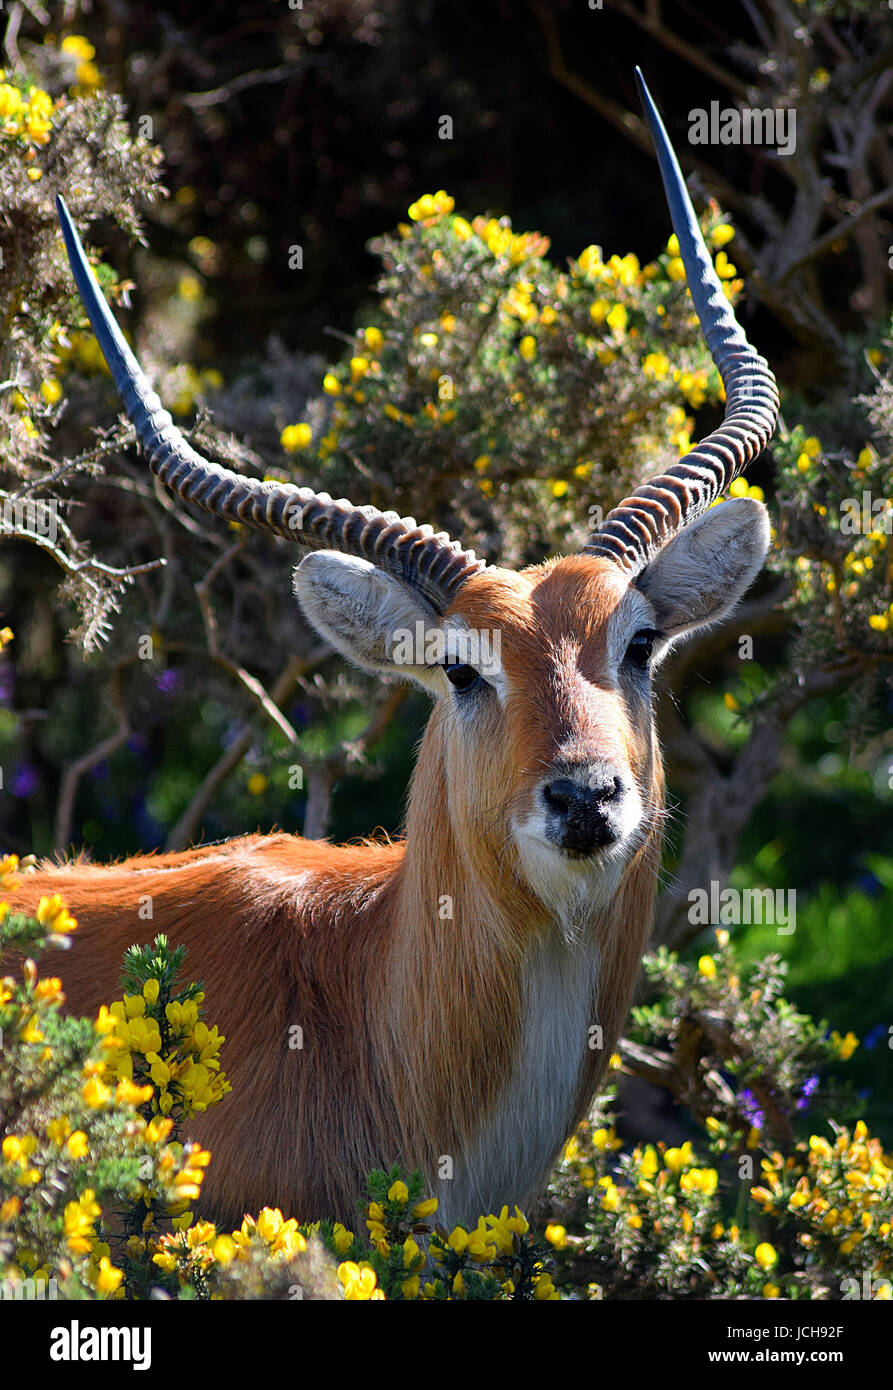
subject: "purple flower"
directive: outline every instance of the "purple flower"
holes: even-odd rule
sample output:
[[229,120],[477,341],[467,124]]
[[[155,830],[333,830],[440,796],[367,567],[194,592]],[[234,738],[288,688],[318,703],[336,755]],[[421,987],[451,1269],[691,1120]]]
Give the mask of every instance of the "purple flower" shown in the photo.
[[739,1094],[738,1098],[742,1114],[755,1129],[762,1130],[764,1122],[764,1115],[757,1103],[753,1094],[749,1089],[745,1088]]
[[10,786],[11,794],[17,798],[27,798],[35,791],[39,783],[39,779],[35,768],[27,764],[16,764]]
[[311,715],[309,704],[305,701],[298,701],[292,705],[289,711],[289,717],[292,723],[300,727],[304,727],[307,725]]
[[819,1079],[818,1075],[812,1075],[805,1080],[801,1089],[801,1096],[796,1102],[796,1109],[801,1110],[807,1110],[811,1098],[819,1086]]
[[156,683],[158,690],[165,694],[171,693],[178,688],[181,679],[180,672],[174,669],[167,669],[157,678]]

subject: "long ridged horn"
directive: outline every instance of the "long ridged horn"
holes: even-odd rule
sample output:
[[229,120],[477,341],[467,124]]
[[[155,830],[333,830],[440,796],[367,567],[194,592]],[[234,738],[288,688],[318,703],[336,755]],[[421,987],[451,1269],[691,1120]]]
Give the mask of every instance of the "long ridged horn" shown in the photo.
[[57,210],[74,279],[115,384],[154,474],[180,497],[217,516],[280,536],[311,549],[327,549],[361,557],[420,592],[439,614],[445,612],[465,580],[486,566],[446,535],[393,512],[382,512],[372,506],[358,507],[307,487],[250,479],[199,456],[175,426],[125,340],[97,284],[63,199],[56,197]]
[[704,511],[766,445],[774,432],[779,407],[776,383],[768,364],[749,344],[724,293],[705,244],[673,149],[640,70],[636,68],[637,85],[656,150],[672,221],[697,315],[726,392],[726,409],[722,425],[664,473],[636,489],[605,517],[583,548],[583,553],[607,556],[635,576],[670,537]]

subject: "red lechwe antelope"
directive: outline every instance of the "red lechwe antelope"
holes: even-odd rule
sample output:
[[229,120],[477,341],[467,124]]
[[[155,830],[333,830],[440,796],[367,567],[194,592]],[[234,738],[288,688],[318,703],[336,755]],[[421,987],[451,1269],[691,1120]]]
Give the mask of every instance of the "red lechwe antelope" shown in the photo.
[[[772,437],[778,408],[774,377],[748,343],[717,278],[660,117],[642,83],[642,95],[694,304],[727,393],[724,423],[682,460],[620,502],[576,554],[514,573],[485,563],[428,526],[299,487],[240,476],[200,457],[177,430],[139,367],[99,292],[64,204],[59,210],[74,278],[153,473],[188,503],[296,543],[307,552],[293,575],[296,596],[311,623],[339,652],[369,672],[398,672],[426,689],[435,701],[413,776],[403,841],[342,846],[276,833],[101,866],[46,864],[24,880],[11,905],[33,909],[39,893],[61,892],[80,924],[63,974],[69,1008],[84,1014],[117,996],[122,951],[147,935],[137,905],[151,896],[154,928],[187,947],[190,976],[205,980],[208,1013],[226,1035],[225,1064],[234,1090],[222,1105],[192,1122],[190,1133],[214,1151],[203,1203],[208,1214],[231,1223],[269,1203],[304,1221],[327,1215],[351,1221],[367,1170],[397,1162],[424,1170],[447,1224],[531,1198],[594,1095],[626,1017],[652,916],[659,862],[663,780],[652,710],[651,672],[679,636],[722,618],[753,581],[766,557],[769,527],[764,506],[747,498],[710,506]],[[499,633],[499,655],[484,671],[465,661],[395,666],[395,636],[406,631],[442,634],[456,653],[463,633]],[[289,1049],[289,1028],[303,1029],[303,1048]]]

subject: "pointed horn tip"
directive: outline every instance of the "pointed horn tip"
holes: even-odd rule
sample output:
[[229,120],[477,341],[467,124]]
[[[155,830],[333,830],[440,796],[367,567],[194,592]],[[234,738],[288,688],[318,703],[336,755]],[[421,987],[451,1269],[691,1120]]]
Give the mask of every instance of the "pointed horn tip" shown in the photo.
[[58,220],[63,234],[66,238],[72,229],[73,225],[66,203],[62,195],[57,194],[54,201]]
[[653,117],[660,117],[648,85],[640,67],[637,64],[634,68],[634,74],[639,98],[645,113],[646,118],[650,123]]
[[58,218],[64,232],[68,231],[75,232],[73,222],[65,198],[60,194],[55,195],[55,206]]

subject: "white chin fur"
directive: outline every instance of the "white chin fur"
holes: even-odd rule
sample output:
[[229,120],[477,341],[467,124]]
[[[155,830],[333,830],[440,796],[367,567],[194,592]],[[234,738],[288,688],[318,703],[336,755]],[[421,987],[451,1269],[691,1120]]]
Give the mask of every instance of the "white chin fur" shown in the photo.
[[554,916],[564,936],[569,940],[578,939],[595,913],[609,907],[616,894],[625,865],[640,842],[638,823],[612,845],[596,851],[590,858],[582,859],[569,857],[546,839],[539,817],[532,815],[513,827],[521,875]]

